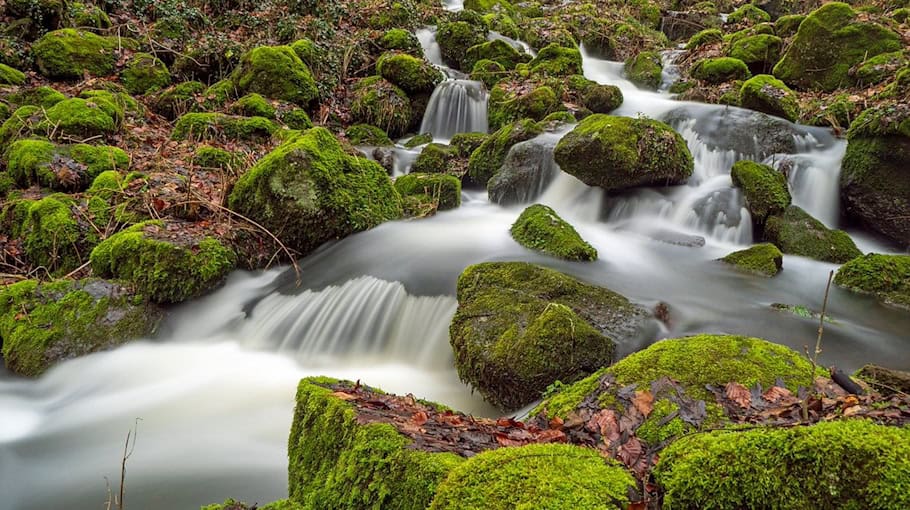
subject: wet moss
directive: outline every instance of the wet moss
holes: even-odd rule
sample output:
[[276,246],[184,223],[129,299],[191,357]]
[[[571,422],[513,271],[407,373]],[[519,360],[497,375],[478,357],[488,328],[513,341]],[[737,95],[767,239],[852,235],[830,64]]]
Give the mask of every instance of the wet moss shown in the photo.
[[432,92],[436,85],[445,79],[444,75],[435,67],[425,60],[414,57],[405,53],[387,52],[378,59],[376,66],[377,73],[389,82],[404,90],[407,94],[425,93]]
[[7,65],[0,63],[0,85],[23,85],[26,80],[25,74]]
[[726,256],[721,260],[738,268],[748,272],[764,276],[771,277],[776,276],[782,269],[782,262],[783,256],[781,252],[774,244],[768,243],[763,243],[744,250],[734,252]]
[[839,263],[845,263],[862,254],[848,234],[840,230],[829,229],[816,219],[797,206],[790,205],[783,213],[769,217],[764,228],[763,238],[779,247],[783,253],[803,256],[826,262]]
[[475,183],[485,186],[489,180],[503,164],[510,148],[517,143],[530,139],[542,133],[542,129],[530,119],[526,119],[504,126],[488,137],[470,156],[468,164],[468,174]]
[[33,44],[32,51],[37,68],[44,76],[54,79],[81,79],[86,73],[96,76],[106,76],[113,73],[117,59],[116,50],[121,47],[135,47],[135,42],[125,38],[99,36],[91,32],[73,29],[62,29],[48,33]]
[[159,58],[147,53],[137,53],[132,58],[127,66],[121,73],[121,81],[128,92],[135,95],[141,95],[165,88],[171,84],[171,77],[166,65]]
[[539,51],[539,52],[529,64],[530,73],[538,75],[555,76],[566,76],[582,74],[582,61],[580,51],[575,47],[563,47],[556,43],[551,43]]
[[783,212],[791,204],[791,199],[786,178],[782,173],[769,166],[746,160],[742,160],[734,164],[731,171],[732,184],[741,189],[745,195],[746,205],[755,223],[763,225],[769,216]]
[[473,66],[470,75],[470,79],[483,82],[488,89],[492,89],[496,84],[507,75],[506,68],[499,63],[491,60],[481,59],[476,62]]
[[374,76],[360,81],[355,88],[351,108],[351,112],[355,122],[373,125],[382,129],[394,138],[405,134],[411,122],[412,113],[410,100],[405,92],[398,87],[379,76]]
[[355,145],[382,146],[390,146],[395,145],[384,131],[377,127],[366,124],[357,124],[350,127],[345,131],[345,135],[350,142]]
[[576,261],[591,261],[597,259],[597,251],[592,246],[582,239],[573,226],[561,218],[549,207],[538,203],[525,209],[512,226],[510,232],[514,240],[527,248],[538,251],[560,258]]
[[748,67],[745,63],[738,59],[730,57],[716,57],[703,59],[697,62],[692,68],[690,73],[693,78],[715,84],[723,83],[734,80],[740,80],[749,78],[751,74]]
[[637,85],[650,89],[655,90],[660,86],[662,79],[662,66],[660,55],[656,52],[642,52],[627,60],[624,65],[625,72],[628,79]]
[[288,101],[306,107],[318,94],[315,81],[310,70],[291,47],[285,46],[268,47],[263,45],[244,54],[239,65],[232,75],[231,80],[242,93],[258,93],[268,98]]
[[696,49],[704,45],[714,43],[723,42],[723,32],[717,28],[709,28],[700,31],[693,35],[688,41],[686,45],[686,49],[691,50]]
[[218,139],[237,140],[249,140],[267,138],[271,137],[279,129],[276,124],[266,118],[234,116],[217,113],[189,113],[182,115],[177,121],[171,136],[173,140],[214,140]]
[[508,70],[514,69],[520,63],[525,63],[530,61],[531,57],[517,49],[505,41],[499,39],[495,39],[478,45],[473,46],[468,49],[464,59],[464,65],[466,69],[473,69],[478,61],[484,60],[488,60],[496,62]]
[[910,309],[910,256],[898,255],[867,254],[850,260],[839,269],[834,281],[836,285],[856,292],[874,295],[886,302]]
[[427,214],[413,214],[420,211],[421,206],[430,206],[431,211],[453,209],[459,207],[461,202],[461,181],[455,176],[443,174],[425,174],[412,172],[396,179],[394,184],[396,189],[403,199],[408,199],[412,204],[416,200],[414,204],[418,210],[405,211],[412,216],[424,216]]
[[795,93],[791,90],[781,81],[770,75],[757,75],[746,81],[740,89],[740,106],[783,118],[793,122],[797,121],[800,112],[798,98]]
[[403,145],[407,148],[412,149],[420,146],[429,144],[433,142],[433,137],[431,133],[423,133],[414,136],[408,139]]
[[412,165],[411,171],[419,173],[446,173],[450,167],[454,159],[458,157],[459,153],[457,148],[447,145],[436,143],[431,143],[425,146]]
[[552,87],[545,85],[540,85],[527,88],[517,89],[502,81],[492,89],[488,102],[488,117],[490,129],[496,130],[510,123],[523,119],[541,120],[551,113],[564,109],[563,104]]

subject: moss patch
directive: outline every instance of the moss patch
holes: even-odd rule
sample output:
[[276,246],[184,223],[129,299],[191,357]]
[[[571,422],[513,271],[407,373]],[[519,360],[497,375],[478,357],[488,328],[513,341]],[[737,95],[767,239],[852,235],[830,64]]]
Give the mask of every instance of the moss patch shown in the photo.
[[123,46],[130,47],[136,44],[125,38],[118,41],[117,37],[103,37],[87,31],[72,29],[62,29],[48,33],[33,44],[32,51],[36,65],[44,76],[54,79],[80,79],[87,73],[96,76],[105,76],[112,73],[117,59],[117,49]]
[[403,90],[379,76],[375,76],[360,81],[355,88],[351,108],[351,112],[355,122],[368,124],[376,126],[387,132],[391,137],[398,137],[404,135],[407,131],[412,119],[411,103],[407,95]]
[[578,75],[582,74],[582,61],[580,51],[574,47],[564,47],[556,43],[552,43],[540,50],[540,51],[529,64],[530,73],[541,75],[556,76],[565,76]]
[[260,117],[252,117],[234,116],[217,113],[188,113],[181,116],[175,125],[172,135],[173,140],[248,140],[268,138],[279,129],[277,125],[268,119]]
[[542,252],[563,259],[579,261],[591,261],[597,259],[597,251],[591,245],[584,241],[571,224],[562,219],[548,206],[537,204],[525,209],[510,229],[511,235],[519,244],[533,250]]
[[797,206],[790,206],[781,214],[770,217],[766,223],[763,236],[765,240],[773,243],[779,247],[784,253],[809,257],[817,260],[836,263],[844,263],[862,254],[848,234],[840,230],[833,230],[829,229],[816,219]]
[[345,135],[350,142],[355,145],[382,146],[392,146],[394,144],[385,131],[377,127],[366,124],[357,124],[350,127],[345,131]]
[[763,243],[744,250],[734,252],[724,257],[722,261],[735,266],[745,271],[769,277],[777,275],[782,269],[782,262],[783,256],[780,250],[774,245],[770,243]]
[[391,83],[397,86],[409,94],[432,92],[436,85],[445,79],[444,75],[435,67],[428,62],[405,53],[388,52],[382,55],[377,62],[376,67],[377,73]]
[[[447,210],[459,207],[461,203],[461,182],[456,176],[441,174],[432,174],[410,173],[410,174],[398,177],[395,181],[395,188],[403,198],[408,198],[411,203],[415,198],[420,205],[430,205],[432,210]],[[426,214],[414,214],[420,212],[420,206],[417,211],[413,210],[405,211],[414,216],[422,216]]]
[[791,90],[781,81],[769,75],[757,75],[743,83],[740,92],[740,106],[783,118],[793,122],[799,118],[799,107],[798,98],[795,93]]
[[25,74],[7,65],[0,63],[0,85],[21,85],[25,83],[26,79]]
[[902,255],[891,255],[867,254],[856,258],[846,263],[839,269],[834,281],[837,285],[856,292],[874,295],[886,302],[910,309],[910,256]]
[[747,65],[739,59],[728,57],[705,58],[697,62],[692,68],[690,73],[693,78],[715,84],[723,83],[728,81],[737,80],[741,80],[749,78],[751,74]]
[[660,55],[656,52],[651,51],[638,53],[636,56],[626,60],[624,67],[627,78],[634,83],[640,86],[650,89],[655,90],[660,86],[662,79],[662,65]]
[[121,80],[125,88],[130,94],[139,95],[145,94],[149,92],[165,88],[171,84],[171,76],[165,64],[159,59],[147,53],[138,53],[133,56],[128,65],[121,74]]
[[242,58],[238,67],[230,78],[238,89],[244,93],[258,93],[268,98],[283,100],[306,106],[317,97],[316,83],[309,68],[308,68],[290,46],[280,46],[274,47],[262,46],[247,52]]
[[490,136],[471,154],[468,164],[468,174],[475,183],[485,186],[504,162],[510,148],[517,143],[528,140],[542,133],[542,129],[533,120],[525,119],[503,127]]
[[769,216],[782,212],[791,204],[791,198],[785,176],[780,172],[769,166],[745,160],[734,163],[731,172],[733,185],[743,190],[746,201],[746,205],[755,223],[763,225]]

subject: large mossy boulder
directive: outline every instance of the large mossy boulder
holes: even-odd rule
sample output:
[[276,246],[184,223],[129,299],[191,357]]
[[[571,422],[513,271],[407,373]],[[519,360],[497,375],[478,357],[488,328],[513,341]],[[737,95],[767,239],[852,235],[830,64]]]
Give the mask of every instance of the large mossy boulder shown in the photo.
[[669,126],[659,121],[595,114],[584,119],[556,145],[555,159],[562,170],[576,177],[586,184],[614,192],[641,186],[654,186],[678,184],[685,182],[692,173],[694,165],[692,156],[683,138]]
[[841,197],[846,215],[892,240],[902,247],[910,246],[910,147],[910,105],[903,103],[885,104],[866,110],[852,124],[848,134],[848,143],[840,177]]
[[152,334],[163,314],[161,310],[140,295],[136,295],[120,284],[97,279],[67,280],[45,283],[34,280],[24,280],[0,290],[0,342],[6,367],[15,373],[30,377],[38,376],[57,362],[113,347],[135,338]]
[[394,186],[402,198],[405,211],[409,216],[423,216],[436,211],[449,210],[459,207],[461,203],[461,182],[456,176],[439,173],[429,174],[413,173],[398,177],[395,181]]
[[116,107],[112,110],[104,106],[109,106],[93,99],[71,98],[59,102],[45,111],[43,120],[36,125],[35,131],[58,137],[66,136],[78,139],[85,139],[113,134],[117,131],[119,126],[117,120],[110,113],[117,114]]
[[876,23],[859,19],[856,12],[847,3],[831,2],[814,11],[801,23],[794,39],[773,70],[773,75],[796,88],[829,91],[854,84],[854,78],[849,75],[850,68],[870,57],[883,53],[901,50],[900,37],[893,31]]
[[293,421],[288,442],[289,474],[288,488],[290,501],[308,509],[342,509],[387,508],[423,510],[432,502],[438,485],[454,467],[463,462],[463,458],[451,453],[430,453],[408,448],[412,441],[402,434],[392,425],[385,423],[366,423],[359,420],[355,407],[334,392],[338,381],[326,378],[308,378],[302,380],[298,387]]
[[791,203],[791,199],[786,178],[783,173],[769,166],[746,160],[741,160],[734,164],[731,170],[731,177],[734,186],[742,189],[748,209],[754,223],[758,225],[763,225],[769,216],[783,212]]
[[758,34],[744,37],[742,37],[732,44],[728,55],[733,58],[743,61],[750,69],[753,73],[758,74],[770,72],[773,67],[779,60],[783,46],[783,40],[779,37],[769,34]]
[[486,451],[456,466],[439,486],[429,510],[471,510],[536,508],[555,509],[626,510],[629,504],[628,493],[634,486],[634,480],[624,468],[614,461],[606,461],[593,449],[561,444],[538,444],[519,447],[510,447]]
[[515,87],[515,82],[501,81],[491,90],[488,103],[488,112],[489,126],[491,130],[497,130],[510,123],[523,119],[530,119],[536,121],[541,121],[550,114],[565,109],[561,100],[552,87],[538,84],[527,87]]
[[574,381],[613,361],[616,342],[635,339],[644,334],[648,313],[619,294],[580,281],[559,272],[522,262],[483,263],[469,267],[459,277],[457,289],[458,307],[450,328],[450,337],[460,378],[474,387],[490,402],[504,409],[515,409],[536,399],[547,386],[557,380],[568,382]]
[[486,42],[487,30],[483,23],[473,24],[467,21],[454,21],[439,23],[436,39],[440,47],[442,58],[447,65],[467,71],[471,69],[463,66],[470,48]]
[[577,261],[591,261],[597,259],[597,251],[580,236],[572,225],[564,220],[550,207],[540,204],[535,204],[525,209],[512,226],[510,232],[513,239],[524,247],[563,259]]
[[781,252],[774,244],[768,243],[762,243],[744,250],[737,251],[729,254],[720,260],[726,263],[732,265],[744,271],[768,277],[776,276],[782,269],[783,256]]
[[543,132],[542,128],[536,123],[529,119],[524,119],[505,126],[488,137],[470,156],[468,164],[468,174],[472,181],[482,186],[486,186],[488,182],[496,173],[504,163],[511,147],[516,144],[535,137]]
[[326,129],[316,127],[293,137],[265,156],[237,181],[228,201],[229,208],[252,219],[275,234],[289,247],[305,255],[325,242],[375,227],[383,222],[400,218],[402,214],[400,198],[385,170],[375,162],[346,153],[340,142]]
[[46,34],[32,45],[32,53],[36,66],[43,76],[53,79],[82,79],[86,74],[94,76],[107,76],[114,72],[119,47],[133,48],[135,44],[132,40],[100,36],[91,32],[73,29],[61,29]]
[[181,116],[177,121],[172,132],[172,140],[257,140],[268,139],[280,128],[274,122],[263,117],[248,117],[218,113],[188,113]]
[[744,82],[740,90],[740,106],[750,109],[786,119],[794,123],[799,117],[800,109],[797,95],[782,82],[770,75],[757,75]]
[[525,63],[531,60],[530,56],[520,51],[510,44],[500,39],[497,39],[473,46],[468,49],[464,59],[464,63],[465,69],[475,69],[476,63],[482,60],[489,60],[497,63],[507,70],[512,70],[520,63]]
[[766,222],[763,234],[763,239],[776,245],[784,253],[808,257],[816,260],[842,264],[862,254],[848,234],[844,231],[830,229],[800,208],[792,204],[783,213],[769,217]]
[[564,47],[556,43],[552,43],[540,50],[540,51],[529,64],[529,69],[532,74],[552,76],[569,76],[582,74],[582,60],[580,51],[574,47]]
[[436,85],[446,78],[436,67],[422,59],[403,53],[388,52],[382,55],[378,60],[376,66],[377,73],[391,83],[397,86],[409,94],[428,93],[432,92]]
[[691,69],[690,73],[693,78],[713,84],[719,84],[734,80],[742,80],[747,79],[752,75],[748,67],[743,61],[736,58],[728,57],[716,57],[699,60]]
[[620,106],[623,102],[624,98],[621,91],[618,87],[611,85],[593,84],[586,87],[582,93],[581,100],[583,106],[592,112],[606,114],[611,112]]
[[159,58],[147,53],[137,53],[131,59],[127,66],[121,73],[121,81],[128,92],[134,95],[140,95],[166,88],[171,82],[171,77],[167,66]]
[[440,143],[428,143],[413,162],[410,172],[415,173],[446,173],[450,168],[459,156],[459,152],[457,148],[452,146]]
[[19,187],[26,188],[32,185],[38,185],[64,191],[82,191],[102,172],[113,170],[126,170],[129,165],[129,156],[122,150],[116,147],[79,144],[68,146],[56,145],[46,140],[27,139],[13,142],[3,156],[8,174]]
[[628,79],[635,84],[648,89],[656,90],[660,85],[662,81],[662,74],[663,70],[661,58],[657,52],[651,51],[647,51],[639,53],[625,62],[624,67],[625,72]]
[[107,238],[92,250],[90,259],[93,272],[100,276],[122,280],[131,284],[140,294],[157,303],[178,303],[201,295],[218,285],[236,265],[236,254],[213,237],[180,236],[175,240],[161,222],[147,222],[137,224]]
[[355,122],[377,126],[387,132],[391,137],[396,138],[405,134],[412,122],[412,107],[410,99],[402,89],[379,76],[374,76],[362,80],[355,85],[351,112]]
[[268,98],[288,101],[306,107],[318,94],[315,81],[309,68],[290,46],[262,46],[254,49],[243,55],[239,65],[230,79],[243,94],[256,92]]
[[904,255],[892,255],[869,254],[855,258],[846,263],[839,269],[834,281],[836,285],[855,292],[873,295],[887,303],[910,309],[910,256]]
[[800,427],[761,430],[721,431],[694,435],[678,440],[662,452],[660,461],[654,471],[655,478],[663,493],[663,508],[706,508],[705,502],[710,502],[710,508],[728,509],[741,508],[834,508],[897,509],[910,507],[910,429],[876,424],[863,420],[845,420]]

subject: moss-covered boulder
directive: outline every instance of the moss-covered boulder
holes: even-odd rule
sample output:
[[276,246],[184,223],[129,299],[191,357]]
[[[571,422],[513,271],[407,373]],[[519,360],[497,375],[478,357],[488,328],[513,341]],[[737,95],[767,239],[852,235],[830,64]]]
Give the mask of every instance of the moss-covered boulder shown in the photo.
[[468,164],[468,174],[472,181],[484,187],[503,164],[510,148],[517,143],[530,139],[542,133],[541,127],[530,119],[524,119],[503,127],[491,135],[471,154]]
[[742,24],[757,24],[771,21],[771,17],[768,13],[752,4],[745,4],[729,14],[726,21],[729,23]]
[[171,77],[167,67],[161,60],[151,54],[143,53],[137,53],[132,58],[125,69],[121,73],[121,81],[126,89],[130,94],[139,95],[165,88],[171,84]]
[[274,122],[262,117],[249,117],[230,115],[219,113],[188,113],[183,115],[177,120],[172,135],[172,139],[177,140],[244,140],[269,139],[279,128]]
[[128,282],[141,294],[158,303],[178,303],[201,295],[219,284],[235,266],[236,258],[235,253],[213,237],[174,239],[160,222],[148,222],[135,225],[108,238],[95,247],[91,254],[91,265],[95,274]]
[[[394,28],[386,31],[378,41],[379,46],[384,50],[389,51],[400,51],[416,57],[423,57],[423,50],[417,37],[409,31],[399,28]],[[301,57],[305,63],[309,63],[307,59]]]
[[513,82],[503,82],[498,83],[491,91],[488,102],[488,120],[490,129],[497,130],[506,125],[521,119],[531,119],[537,121],[541,121],[548,115],[559,110],[564,110],[563,104],[553,88],[547,85],[533,85],[529,87],[515,87]]
[[541,196],[558,172],[553,159],[553,151],[559,136],[546,136],[518,143],[511,147],[502,165],[487,182],[488,197],[491,202],[502,205],[513,205],[533,203]]
[[30,134],[31,128],[42,120],[43,116],[43,110],[37,106],[28,105],[18,108],[0,126],[0,149],[3,149],[9,143],[21,137]]
[[250,93],[238,99],[230,105],[229,109],[231,113],[248,117],[260,117],[272,120],[276,119],[277,109],[268,99],[257,93]]
[[375,76],[361,80],[355,87],[351,109],[351,114],[356,122],[374,125],[384,130],[391,136],[396,138],[405,134],[412,121],[412,112],[411,103],[407,95],[403,90],[379,76]]
[[829,229],[816,219],[797,206],[790,205],[783,213],[769,217],[765,224],[763,239],[778,246],[784,253],[803,256],[822,261],[842,264],[862,254],[848,234],[840,230]]
[[37,68],[44,76],[54,79],[81,79],[87,74],[95,76],[106,76],[113,73],[118,57],[118,50],[122,47],[134,47],[136,43],[124,38],[100,36],[88,31],[72,29],[61,29],[46,34],[32,45],[32,52]]
[[477,62],[484,60],[488,60],[496,62],[508,70],[514,69],[520,63],[525,63],[531,60],[530,56],[520,51],[510,44],[500,39],[494,39],[494,40],[470,47],[467,52],[463,61],[466,69],[474,69]]
[[227,170],[232,173],[242,169],[244,165],[243,157],[238,153],[219,148],[206,145],[201,145],[196,148],[192,160],[193,164],[206,169],[218,169]]
[[443,61],[450,66],[461,69],[470,70],[462,67],[469,48],[486,42],[487,30],[484,24],[473,24],[466,21],[453,21],[440,23],[437,30],[436,39],[439,44]]
[[446,78],[436,67],[424,60],[404,53],[389,52],[382,55],[377,62],[376,67],[377,73],[389,82],[397,86],[409,94],[426,93],[432,92],[436,85]]
[[796,121],[799,116],[799,104],[797,95],[782,82],[770,75],[757,75],[746,81],[740,89],[740,103],[742,107],[784,118],[792,122]]
[[879,54],[901,50],[901,44],[899,35],[884,26],[870,21],[862,21],[847,3],[831,2],[812,12],[800,25],[795,37],[782,58],[773,69],[773,75],[796,88],[829,91],[854,84],[854,78],[849,76],[850,68],[868,58]]
[[0,63],[0,85],[22,85],[26,82],[26,77],[24,73],[7,65]]
[[82,191],[102,172],[113,170],[126,170],[129,165],[129,156],[122,150],[115,147],[78,144],[71,146],[59,146],[45,140],[26,139],[12,143],[3,157],[9,176],[21,187],[26,188],[32,185],[39,185],[58,190],[75,191]]
[[463,458],[451,453],[430,453],[408,448],[412,441],[389,424],[361,422],[351,404],[333,392],[338,381],[326,378],[308,378],[302,380],[298,387],[293,421],[288,442],[289,476],[288,488],[290,501],[309,509],[339,509],[388,508],[424,510],[433,499],[438,485]]
[[306,107],[318,94],[315,81],[309,68],[289,46],[278,46],[274,47],[262,46],[254,49],[243,55],[239,65],[232,75],[231,80],[242,93],[258,93],[266,97],[287,101]]
[[721,431],[694,435],[678,440],[663,452],[654,472],[655,478],[662,489],[664,508],[702,508],[707,500],[713,508],[843,508],[894,509],[910,507],[910,429],[879,425],[863,420],[845,420],[800,427],[763,430]]
[[742,61],[738,59],[730,57],[716,57],[699,60],[691,69],[690,73],[693,78],[715,84],[723,83],[734,80],[741,80],[748,79],[751,75],[748,66]]
[[763,276],[772,277],[778,274],[782,269],[783,256],[781,252],[774,244],[768,243],[763,243],[744,250],[733,252],[721,259],[722,261],[745,271]]
[[574,47],[565,47],[556,43],[552,43],[540,50],[540,51],[529,64],[529,69],[532,74],[552,76],[569,76],[582,74],[582,61],[580,51]]
[[450,336],[459,376],[478,390],[490,402],[505,409],[515,409],[536,399],[545,388],[556,380],[567,382],[574,381],[611,362],[614,356],[615,342],[635,338],[642,334],[648,313],[625,298],[606,289],[590,285],[553,270],[518,262],[483,263],[469,267],[459,277],[457,289],[458,307],[450,328]]
[[439,143],[431,143],[426,145],[414,161],[411,167],[411,172],[420,173],[445,173],[451,168],[453,163],[459,156],[459,148]]
[[395,181],[394,186],[402,198],[406,213],[410,216],[418,217],[425,216],[436,211],[453,209],[459,207],[461,203],[461,181],[455,176],[444,174],[425,174],[413,173],[398,177]]
[[471,80],[483,82],[487,89],[492,89],[497,83],[507,75],[506,68],[497,62],[485,59],[481,59],[475,63],[469,76]]
[[783,212],[791,204],[791,199],[786,178],[783,173],[769,166],[746,160],[742,160],[734,164],[731,170],[731,177],[734,185],[742,190],[745,197],[746,205],[755,224],[763,225],[769,216]]
[[683,183],[692,173],[694,165],[692,156],[685,142],[679,134],[662,122],[643,118],[637,119],[596,114],[584,119],[557,144],[555,151],[555,158],[561,169],[573,175],[588,185],[600,187],[608,191],[618,191],[639,186],[666,185]]
[[624,99],[621,91],[618,87],[611,85],[594,84],[585,88],[581,100],[583,106],[594,113],[601,113],[606,114],[611,112],[622,105]]
[[18,107],[30,105],[42,107],[46,109],[67,98],[66,96],[52,87],[44,85],[32,88],[28,88],[6,96],[6,100]]
[[851,70],[851,75],[855,77],[859,86],[866,86],[880,83],[892,77],[900,70],[910,65],[910,54],[905,51],[895,51],[874,56],[863,61]]
[[910,309],[910,256],[904,255],[892,255],[868,254],[849,261],[839,269],[834,281],[836,285],[858,293],[871,294],[888,303]]
[[88,100],[80,98],[71,98],[59,102],[45,111],[44,119],[35,126],[35,131],[58,137],[69,137],[77,139],[85,139],[113,134],[118,130],[119,124],[111,114],[116,113],[116,108],[112,109],[107,108],[103,101]]
[[154,111],[170,120],[174,120],[184,114],[197,111],[200,103],[196,98],[206,92],[206,86],[200,82],[192,81],[181,83],[165,89],[155,94],[149,102],[150,108]]
[[910,166],[910,105],[903,103],[885,104],[865,110],[852,124],[848,133],[848,143],[840,177],[841,197],[846,215],[904,247],[910,246],[910,176],[907,170]]
[[525,209],[512,226],[510,232],[514,240],[527,248],[560,258],[576,261],[591,261],[597,259],[597,250],[582,239],[573,226],[558,216],[556,212],[548,206],[540,204],[535,204]]
[[718,28],[707,28],[696,33],[690,37],[686,44],[686,49],[693,50],[705,45],[713,43],[719,43],[723,41],[723,32]]
[[758,74],[770,72],[773,66],[779,61],[783,45],[783,40],[775,35],[765,34],[758,34],[741,38],[731,45],[728,56],[743,61],[750,69],[753,73]]
[[470,510],[536,508],[556,509],[561,508],[582,508],[594,510],[625,510],[629,505],[628,493],[634,486],[634,480],[624,468],[614,461],[606,461],[595,450],[571,445],[546,444],[504,448],[484,452],[455,467],[439,486],[429,510]]
[[381,223],[399,218],[401,214],[400,198],[386,172],[379,164],[346,153],[340,142],[326,129],[316,127],[293,137],[259,160],[257,164],[238,180],[228,202],[230,208],[258,222],[283,240],[286,245],[302,254],[307,254],[325,242],[377,226]]
[[356,124],[349,127],[345,132],[345,136],[353,145],[363,145],[380,147],[391,146],[394,144],[385,131],[377,127],[366,124]]
[[635,84],[648,89],[656,90],[661,84],[663,71],[661,57],[657,52],[652,51],[640,52],[639,54],[625,61],[624,68],[627,78]]
[[140,295],[134,294],[120,284],[97,279],[73,281],[65,280],[48,283],[28,280],[17,283],[0,290],[0,342],[6,367],[16,373],[30,377],[38,376],[57,362],[113,347],[135,338],[153,333],[163,313]]

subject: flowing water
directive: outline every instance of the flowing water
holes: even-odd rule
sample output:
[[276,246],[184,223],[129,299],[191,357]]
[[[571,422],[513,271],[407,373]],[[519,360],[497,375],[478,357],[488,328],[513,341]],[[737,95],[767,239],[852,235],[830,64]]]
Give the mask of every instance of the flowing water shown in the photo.
[[[621,76],[622,65],[583,55],[588,78],[622,87],[626,100],[618,113],[666,119],[680,131],[694,154],[696,171],[687,185],[640,190],[613,198],[558,170],[537,200],[553,207],[597,248],[601,259],[592,263],[571,263],[544,257],[515,244],[507,231],[524,206],[501,207],[491,203],[484,192],[467,190],[462,207],[425,220],[392,222],[328,245],[301,261],[303,284],[296,289],[291,270],[233,274],[220,291],[174,310],[157,338],[60,364],[38,380],[22,380],[0,370],[0,507],[5,509],[102,508],[107,495],[105,479],[118,486],[124,437],[139,417],[138,440],[126,468],[126,503],[130,509],[191,508],[232,497],[262,503],[286,496],[286,441],[292,415],[295,386],[301,377],[318,374],[359,380],[398,393],[410,393],[484,416],[497,413],[457,380],[446,330],[456,306],[454,292],[457,277],[468,264],[499,260],[524,260],[552,267],[614,290],[645,306],[668,303],[671,321],[661,336],[724,332],[759,336],[800,349],[816,337],[816,322],[773,310],[769,304],[779,302],[820,310],[827,274],[836,266],[786,255],[782,274],[769,280],[738,273],[715,259],[751,243],[750,221],[740,194],[731,185],[728,168],[739,159],[764,160],[787,170],[795,201],[833,227],[838,223],[837,175],[845,144],[824,131],[781,123],[773,130],[792,154],[770,149],[755,128],[756,114],[733,108],[677,102],[666,94],[641,91]],[[868,361],[910,369],[910,315],[884,307],[872,299],[832,289],[828,311],[834,322],[826,326],[822,362],[851,370]],[[872,238],[856,235],[863,250],[886,251]],[[626,342],[617,349],[624,355],[646,346]],[[453,116],[431,112],[429,123]]]

